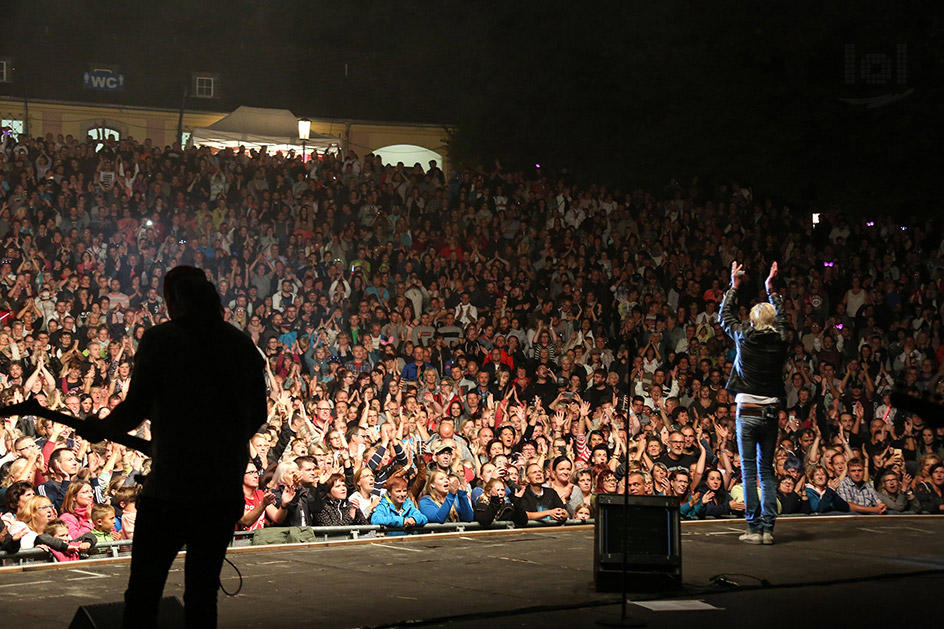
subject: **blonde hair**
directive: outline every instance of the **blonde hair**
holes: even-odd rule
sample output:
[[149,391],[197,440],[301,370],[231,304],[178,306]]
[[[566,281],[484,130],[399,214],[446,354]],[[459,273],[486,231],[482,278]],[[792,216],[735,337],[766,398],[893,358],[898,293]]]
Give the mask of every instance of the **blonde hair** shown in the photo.
[[[301,443],[305,444],[306,448],[308,448],[310,455],[310,444],[306,438],[296,437],[291,440],[283,452],[282,457],[280,462],[293,462],[297,455],[293,454],[293,448],[296,444]],[[304,427],[307,434],[307,428]],[[300,430],[298,434],[302,434]]]
[[773,305],[767,302],[762,302],[754,306],[750,312],[750,320],[754,329],[759,331],[766,330],[775,330],[776,311]]
[[445,497],[444,495],[440,496],[434,485],[440,476],[448,476],[448,473],[438,469],[430,473],[427,479],[422,495],[428,496],[440,504],[442,503]]
[[479,498],[479,502],[486,503],[490,502],[490,493],[495,486],[500,486],[504,488],[504,481],[499,478],[493,478],[487,482],[484,486],[482,494]]
[[275,469],[271,480],[269,484],[271,488],[275,488],[284,483],[285,478],[290,474],[298,471],[298,466],[292,461],[283,461],[278,464]]
[[[451,476],[442,470],[435,470],[428,477],[423,493],[424,496],[428,496],[437,506],[441,506],[445,502],[446,494],[440,495],[438,490],[434,486],[435,482],[442,476]],[[459,515],[454,504],[450,509],[446,521],[454,522],[459,521]]]
[[26,523],[30,529],[36,531],[33,528],[34,515],[39,508],[48,504],[53,504],[46,496],[34,495],[17,513],[17,520]]
[[[13,461],[10,465],[7,474],[3,479],[2,483],[0,483],[0,487],[9,487],[16,481],[21,480],[21,476],[25,474],[29,465],[28,459],[20,458]],[[32,474],[26,480],[32,483]],[[34,470],[37,468],[36,461],[32,466]]]

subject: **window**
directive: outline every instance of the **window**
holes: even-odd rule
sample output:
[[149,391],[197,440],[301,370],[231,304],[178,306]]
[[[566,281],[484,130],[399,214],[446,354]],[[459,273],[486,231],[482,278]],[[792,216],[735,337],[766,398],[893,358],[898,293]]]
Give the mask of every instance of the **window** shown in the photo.
[[100,150],[103,145],[103,141],[108,138],[112,138],[117,142],[120,138],[121,134],[118,129],[107,127],[96,127],[88,130],[88,135],[92,140],[97,141],[96,151]]
[[24,132],[24,121],[20,119],[2,119],[0,122],[0,127],[2,127],[4,133],[10,133],[15,136],[18,136]]
[[215,80],[213,77],[205,76],[195,76],[195,87],[194,96],[201,98],[215,98]]
[[0,83],[12,82],[12,63],[10,59],[0,59]]
[[392,145],[372,150],[374,155],[380,157],[381,161],[384,165],[395,165],[401,161],[407,169],[412,169],[415,163],[419,163],[425,171],[430,160],[436,160],[438,165],[443,165],[443,156],[436,152],[420,146],[412,145]]
[[190,95],[195,98],[216,99],[220,97],[220,75],[206,71],[200,71],[191,73]]

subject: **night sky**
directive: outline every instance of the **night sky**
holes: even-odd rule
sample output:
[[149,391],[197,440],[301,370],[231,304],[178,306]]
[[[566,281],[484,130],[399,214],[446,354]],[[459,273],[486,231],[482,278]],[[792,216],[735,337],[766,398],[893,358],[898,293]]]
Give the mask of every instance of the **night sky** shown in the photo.
[[[171,0],[163,3],[59,2],[8,2],[0,55],[16,56],[18,76],[43,77],[31,86],[33,99],[75,90],[68,65],[120,59],[127,75],[157,76],[172,84],[147,94],[162,106],[181,101],[177,88],[191,68],[221,72],[227,99],[218,106],[232,109],[239,104],[288,107],[298,115],[441,123],[456,127],[449,150],[456,166],[488,165],[498,156],[508,167],[567,167],[578,177],[619,187],[664,187],[670,178],[736,181],[778,198],[816,208],[836,206],[860,215],[876,211],[932,212],[942,166],[942,5],[927,1],[910,2],[906,8],[872,0],[828,6],[810,2],[685,2],[347,3]],[[13,89],[28,89],[22,79]]]

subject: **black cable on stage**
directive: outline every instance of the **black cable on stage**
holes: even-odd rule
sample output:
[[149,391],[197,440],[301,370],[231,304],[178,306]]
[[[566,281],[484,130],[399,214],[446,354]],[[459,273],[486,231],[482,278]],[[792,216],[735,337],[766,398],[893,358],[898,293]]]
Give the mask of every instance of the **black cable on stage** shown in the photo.
[[224,557],[224,559],[235,571],[239,579],[239,584],[235,591],[231,593],[226,590],[222,583],[222,580],[219,581],[219,586],[222,592],[226,595],[232,597],[236,596],[241,590],[243,585],[243,579],[241,573],[237,567],[228,558]]
[[732,581],[727,577],[745,577],[757,581],[761,587],[766,588],[771,587],[771,583],[766,579],[743,573],[723,573],[709,577],[709,581],[715,585],[727,587],[742,587],[736,582]]
[[815,581],[805,581],[776,584],[771,584],[764,579],[760,579],[751,575],[729,574],[715,575],[719,577],[732,576],[746,576],[759,581],[760,585],[729,587],[714,593],[728,593],[738,591],[750,591],[762,589],[789,589],[807,587],[816,587],[853,584],[913,577],[944,576],[944,567],[907,572],[892,572],[856,577],[848,577]]
[[[727,594],[749,591],[840,585],[901,578],[944,575],[944,569],[929,569],[911,572],[892,573],[818,581],[772,584],[765,579],[742,573],[728,573],[716,575],[711,578],[715,585],[706,587],[687,584],[680,590],[652,593],[646,596],[633,599],[630,603],[708,595]],[[512,609],[470,613],[432,618],[405,620],[364,627],[363,629],[392,629],[396,627],[416,627],[480,619],[501,618],[531,614],[616,605],[621,603],[621,599],[608,598],[599,600],[583,601],[558,605],[542,605]],[[744,576],[758,581],[760,585],[741,586],[726,578],[728,576]]]

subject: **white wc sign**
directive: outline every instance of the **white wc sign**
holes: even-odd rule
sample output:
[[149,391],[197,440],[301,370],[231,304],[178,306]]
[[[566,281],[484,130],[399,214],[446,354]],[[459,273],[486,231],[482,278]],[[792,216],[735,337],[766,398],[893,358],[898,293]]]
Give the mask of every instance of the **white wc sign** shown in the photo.
[[122,89],[124,85],[124,78],[123,74],[107,72],[85,72],[83,76],[85,88],[108,91],[112,91]]

